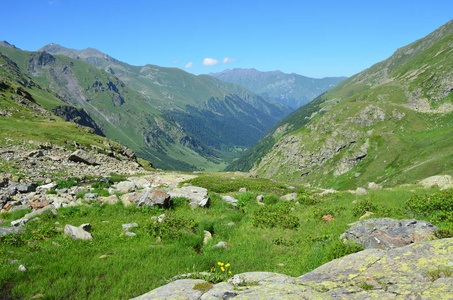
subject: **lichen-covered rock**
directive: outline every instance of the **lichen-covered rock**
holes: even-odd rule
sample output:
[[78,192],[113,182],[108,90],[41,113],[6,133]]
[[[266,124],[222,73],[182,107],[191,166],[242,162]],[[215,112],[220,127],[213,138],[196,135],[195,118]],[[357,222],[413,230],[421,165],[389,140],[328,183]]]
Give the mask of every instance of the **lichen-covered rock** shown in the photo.
[[399,220],[388,218],[373,218],[364,220],[354,223],[352,227],[346,230],[340,237],[343,241],[351,241],[360,244],[365,248],[377,248],[386,249],[404,246],[412,243],[429,240],[434,238],[434,231],[439,228],[428,222],[411,219]]
[[68,156],[68,161],[83,163],[89,165],[97,165],[96,159],[95,158],[93,154],[84,150],[79,149],[77,150]]
[[235,275],[226,282],[215,284],[203,294],[195,285],[207,282],[197,279],[185,279],[175,281],[134,299],[199,299],[204,300],[219,299],[427,299],[453,299],[453,277],[447,278],[433,278],[429,275],[446,268],[452,268],[453,262],[453,239],[441,239],[388,250],[378,249],[369,249],[334,260],[308,273],[297,278],[282,274],[265,272],[249,272]]
[[442,189],[446,189],[453,188],[453,183],[452,176],[448,175],[440,175],[436,176],[433,176],[425,179],[421,181],[420,182],[421,185],[426,188],[436,187],[437,186],[441,188]]
[[185,187],[171,189],[167,190],[167,193],[172,197],[170,198],[183,197],[189,199],[190,206],[193,210],[195,208],[201,204],[203,205],[203,204],[207,205],[209,200],[207,194],[207,189],[201,187],[189,186],[183,186]]
[[92,240],[93,238],[91,234],[83,229],[81,226],[77,227],[73,226],[69,224],[66,224],[64,230],[64,234],[70,237],[74,240],[80,239],[83,240]]

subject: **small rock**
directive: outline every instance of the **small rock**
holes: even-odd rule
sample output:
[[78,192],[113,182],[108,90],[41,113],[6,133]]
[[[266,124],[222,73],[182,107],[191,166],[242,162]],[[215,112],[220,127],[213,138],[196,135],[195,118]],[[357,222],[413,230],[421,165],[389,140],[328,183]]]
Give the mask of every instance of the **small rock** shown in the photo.
[[284,201],[289,201],[296,200],[297,198],[297,193],[290,193],[292,194],[288,194],[283,196],[278,199]]
[[69,224],[66,224],[64,231],[65,235],[69,236],[74,240],[80,239],[85,240],[92,240],[93,238],[91,234],[83,229],[83,228],[73,226]]
[[200,202],[199,202],[198,206],[201,207],[207,207],[209,206],[209,202],[210,198],[205,198]]
[[21,218],[23,219],[19,219],[17,220],[11,221],[11,226],[14,227],[23,227],[27,224],[29,220],[27,219],[25,219]]
[[9,263],[11,264],[15,264],[19,262],[19,260],[15,259],[17,260],[13,260]]
[[98,197],[98,194],[96,193],[87,193],[84,195],[84,199],[86,200],[90,200],[94,199]]
[[26,266],[20,265],[18,269],[20,270],[18,271],[25,272],[27,269],[24,267]]
[[356,195],[366,195],[367,193],[366,189],[359,187],[358,187],[355,192]]
[[128,223],[126,224],[122,224],[122,228],[127,231],[129,231],[130,228],[134,228],[139,226],[138,225],[137,223]]
[[228,247],[228,243],[223,241],[220,241],[219,243],[213,246],[213,247],[218,248],[222,248],[227,249]]
[[369,184],[368,182],[368,189],[379,189],[380,187],[379,185],[374,182],[370,182]]
[[211,239],[212,241],[212,234],[208,231],[204,231],[204,234],[203,245],[206,245]]
[[228,203],[233,204],[231,205],[236,206],[237,204],[237,202],[238,200],[230,196],[221,196],[222,199]]
[[229,226],[233,226],[236,224],[234,222],[230,222],[226,225]]
[[158,218],[158,222],[161,223],[162,223],[163,219],[164,220],[166,216],[165,214],[161,214]]
[[282,263],[278,263],[277,266],[280,267],[284,267],[284,264]]
[[91,231],[91,225],[90,223],[86,223],[79,226],[79,227],[86,231],[89,231],[87,232]]
[[239,189],[239,193],[242,193],[247,192],[247,188],[243,187]]
[[90,165],[97,165],[97,164],[93,155],[90,153],[86,151],[79,149],[77,150],[68,156],[68,160],[74,162],[78,162]]
[[136,233],[131,232],[128,231],[124,234],[127,236],[131,237],[136,236]]
[[263,195],[259,195],[256,197],[256,201],[258,202],[262,202],[264,200],[264,196]]

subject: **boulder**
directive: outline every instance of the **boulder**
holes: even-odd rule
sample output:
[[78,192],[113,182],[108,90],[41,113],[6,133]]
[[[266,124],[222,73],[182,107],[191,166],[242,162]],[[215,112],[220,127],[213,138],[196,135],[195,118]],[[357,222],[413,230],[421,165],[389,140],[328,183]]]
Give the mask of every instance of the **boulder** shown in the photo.
[[453,259],[453,238],[414,244],[403,247],[386,250],[382,249],[369,249],[334,260],[308,273],[296,278],[284,274],[265,272],[248,272],[235,275],[226,282],[215,283],[208,291],[202,293],[196,287],[207,282],[199,279],[185,279],[177,280],[153,290],[134,299],[257,299],[433,299],[453,299],[453,278],[430,278],[429,273],[450,266]]
[[6,227],[0,226],[0,236],[6,235],[9,234],[17,234],[21,233],[24,229],[25,228],[19,227]]
[[183,186],[185,187],[169,189],[167,191],[171,198],[182,197],[189,199],[189,203],[191,208],[193,209],[200,205],[201,202],[202,206],[205,202],[207,206],[208,205],[209,199],[207,195],[207,189],[201,187],[189,186]]
[[200,299],[203,293],[199,290],[194,288],[197,284],[206,283],[206,281],[199,279],[183,279],[175,281],[168,284],[153,290],[136,298],[130,299],[133,300],[164,299],[180,299],[191,300]]
[[211,239],[212,241],[212,234],[208,231],[205,230],[204,233],[203,245],[206,245]]
[[22,183],[18,185],[17,184],[17,188],[18,192],[22,193],[26,193],[35,192],[38,185],[34,183]]
[[238,200],[233,197],[229,196],[221,196],[222,199],[228,203],[234,206],[237,206],[237,202]]
[[74,240],[80,239],[83,240],[92,240],[93,238],[91,234],[83,229],[82,227],[76,227],[69,224],[66,224],[64,230],[64,234],[70,237]]
[[434,231],[439,228],[428,222],[411,219],[399,220],[388,218],[374,218],[372,219],[368,219],[354,223],[351,228],[347,229],[340,237],[343,241],[347,241],[360,244],[365,248],[374,248],[387,249],[405,246],[412,243],[429,240],[434,238]]
[[367,193],[366,189],[362,188],[363,187],[359,187],[355,190],[355,194],[358,195],[366,195]]
[[67,159],[70,161],[75,162],[83,163],[89,165],[97,165],[95,157],[90,153],[84,150],[79,149],[69,155]]
[[136,189],[136,185],[134,182],[130,181],[124,181],[117,183],[116,188],[119,192],[126,193],[127,193]]
[[441,189],[448,189],[453,188],[453,185],[452,176],[448,175],[439,175],[437,176],[433,176],[420,181],[420,184],[425,188],[429,188],[438,186]]
[[41,200],[43,201],[31,202],[26,203],[33,208],[31,209],[37,210],[41,209],[51,204],[50,203],[50,202],[46,200]]
[[279,200],[286,201],[292,201],[297,199],[297,193],[292,193],[285,195],[279,198]]
[[381,188],[379,185],[374,182],[369,182],[368,185],[368,189],[377,189]]
[[46,213],[50,213],[56,216],[58,214],[54,206],[52,205],[48,205],[43,208],[32,212],[27,214],[22,218],[27,219],[31,219],[35,217],[39,216]]
[[170,195],[165,192],[161,190],[153,189],[147,189],[149,190],[140,191],[135,193],[136,195],[135,200],[135,204],[137,207],[145,205],[149,206],[153,206],[156,205],[162,207],[168,207],[170,199],[171,199]]

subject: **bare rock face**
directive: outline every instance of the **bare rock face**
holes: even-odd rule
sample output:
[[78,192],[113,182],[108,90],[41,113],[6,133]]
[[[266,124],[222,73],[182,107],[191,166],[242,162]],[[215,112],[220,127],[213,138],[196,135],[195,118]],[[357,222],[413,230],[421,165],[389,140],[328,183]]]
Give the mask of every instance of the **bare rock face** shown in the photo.
[[399,220],[388,218],[374,218],[357,222],[350,228],[343,233],[340,237],[343,241],[349,241],[360,244],[365,248],[372,248],[387,249],[405,246],[412,243],[426,241],[434,237],[434,231],[439,228],[428,222],[413,219]]

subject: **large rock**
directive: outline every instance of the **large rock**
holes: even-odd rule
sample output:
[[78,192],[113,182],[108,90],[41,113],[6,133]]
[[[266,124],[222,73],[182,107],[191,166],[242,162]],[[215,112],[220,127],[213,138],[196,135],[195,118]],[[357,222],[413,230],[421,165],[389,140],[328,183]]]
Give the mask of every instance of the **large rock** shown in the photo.
[[148,189],[146,190],[140,191],[123,195],[123,201],[134,203],[137,207],[146,205],[147,206],[152,206],[156,205],[160,207],[169,207],[169,202],[171,198],[167,193],[161,190],[153,189]]
[[439,175],[437,176],[433,176],[420,181],[420,184],[425,188],[429,188],[438,186],[442,189],[448,189],[453,188],[453,185],[452,176],[448,175]]
[[399,220],[388,218],[372,218],[354,223],[352,227],[345,231],[340,237],[344,241],[350,241],[361,244],[365,248],[377,248],[386,249],[404,246],[412,243],[429,240],[434,237],[434,231],[439,228],[428,222],[413,219]]
[[200,299],[203,293],[199,290],[194,288],[195,285],[202,283],[207,283],[206,281],[199,279],[182,279],[170,283],[164,286],[160,287],[145,294],[132,299],[140,300],[157,299],[172,299],[191,300]]
[[83,229],[82,227],[83,225],[76,227],[69,224],[66,224],[64,230],[64,234],[70,237],[74,240],[80,239],[83,240],[92,240],[93,238],[91,234]]
[[25,228],[19,227],[4,227],[0,226],[0,236],[6,235],[9,234],[17,234],[21,233],[24,229]]
[[230,204],[234,206],[238,206],[237,205],[238,200],[235,198],[231,196],[221,196],[222,200],[223,200]]
[[203,293],[197,289],[200,283],[208,283],[199,279],[187,279],[177,280],[134,299],[257,299],[427,299],[453,299],[453,278],[433,278],[429,275],[447,267],[451,268],[451,263],[453,259],[453,239],[441,239],[388,250],[378,249],[369,249],[334,260],[306,274],[296,278],[281,274],[265,272],[249,272],[235,275],[226,282],[215,284],[207,291]]
[[189,199],[190,207],[193,209],[198,206],[205,204],[205,206],[208,204],[209,200],[207,194],[207,189],[201,187],[189,186],[185,186],[180,188],[175,188],[167,191],[171,198],[182,197]]
[[70,161],[83,163],[89,165],[97,165],[95,157],[90,153],[84,150],[79,149],[77,150],[68,156],[68,160]]

